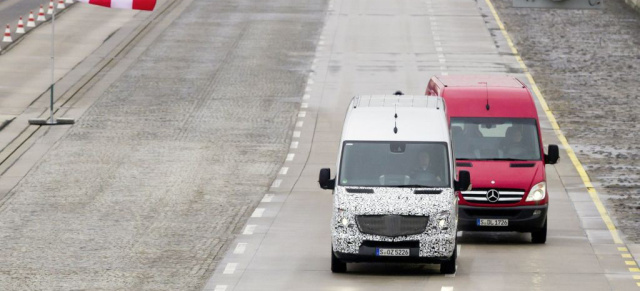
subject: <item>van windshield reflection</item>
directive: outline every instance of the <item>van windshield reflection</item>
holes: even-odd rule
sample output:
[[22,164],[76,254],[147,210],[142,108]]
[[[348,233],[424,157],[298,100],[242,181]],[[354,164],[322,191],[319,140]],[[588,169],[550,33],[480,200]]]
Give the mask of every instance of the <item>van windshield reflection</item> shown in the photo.
[[427,188],[450,187],[448,150],[446,143],[430,142],[397,142],[345,141],[341,161],[339,185],[346,186],[387,187]]
[[451,118],[451,131],[455,158],[459,160],[489,160],[522,161],[541,160],[537,126],[535,119],[507,118]]

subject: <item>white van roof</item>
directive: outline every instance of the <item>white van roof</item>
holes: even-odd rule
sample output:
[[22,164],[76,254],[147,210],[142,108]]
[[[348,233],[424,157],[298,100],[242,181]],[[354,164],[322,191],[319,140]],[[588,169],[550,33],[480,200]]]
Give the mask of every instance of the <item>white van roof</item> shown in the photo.
[[[376,141],[414,141],[449,142],[449,133],[443,98],[436,96],[374,95],[372,96],[357,96],[352,99],[345,120],[342,137],[343,141],[349,140]],[[394,134],[394,127],[398,129]]]

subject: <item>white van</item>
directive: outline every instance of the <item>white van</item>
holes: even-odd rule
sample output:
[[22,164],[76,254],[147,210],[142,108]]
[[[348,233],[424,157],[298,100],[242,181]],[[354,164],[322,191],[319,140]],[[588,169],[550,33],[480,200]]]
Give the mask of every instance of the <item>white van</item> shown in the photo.
[[347,272],[347,263],[364,262],[400,262],[441,264],[439,272],[447,274],[455,273],[456,251],[457,205],[457,191],[468,189],[470,178],[468,172],[460,171],[459,181],[454,181],[455,166],[443,98],[435,96],[408,96],[390,95],[386,96],[359,96],[352,98],[344,123],[337,166],[337,177],[331,180],[330,169],[321,169],[319,182],[322,189],[333,189],[332,248],[331,270],[336,273]]

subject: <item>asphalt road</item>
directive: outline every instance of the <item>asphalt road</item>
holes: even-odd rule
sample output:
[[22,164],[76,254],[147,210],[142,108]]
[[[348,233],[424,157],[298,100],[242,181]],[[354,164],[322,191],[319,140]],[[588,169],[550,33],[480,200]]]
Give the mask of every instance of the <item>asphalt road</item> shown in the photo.
[[[548,240],[546,245],[531,245],[528,234],[461,233],[457,274],[441,276],[436,265],[359,264],[350,266],[350,273],[337,275],[329,271],[331,193],[317,188],[318,169],[335,166],[339,138],[347,105],[352,95],[390,93],[400,89],[408,94],[423,94],[429,77],[435,74],[486,73],[509,73],[525,80],[524,71],[512,53],[485,1],[455,0],[317,0],[235,1],[180,0],[165,17],[157,19],[149,32],[113,60],[113,66],[82,92],[68,112],[78,118],[76,126],[42,129],[36,142],[12,167],[20,167],[28,161],[36,164],[0,203],[0,290],[242,290],[639,290],[625,244],[615,241],[566,152],[562,151],[560,164],[547,168],[551,202]],[[540,110],[545,143],[560,143],[544,113]],[[34,163],[32,151],[47,153]]]
[[[460,250],[456,276],[442,276],[437,265],[351,264],[347,274],[331,274],[330,269],[330,218],[332,211],[331,192],[318,189],[317,179],[319,168],[331,167],[335,170],[337,152],[345,109],[351,97],[357,94],[392,93],[399,89],[408,94],[423,94],[429,77],[434,74],[509,73],[527,81],[526,76],[484,1],[451,0],[401,1],[331,0],[323,31],[317,48],[313,74],[309,74],[308,93],[300,110],[298,132],[294,137],[288,160],[284,163],[280,174],[252,215],[235,244],[220,263],[204,290],[507,290],[639,290],[629,267],[635,266],[635,262],[626,263],[620,252],[623,245],[618,244],[606,227],[577,172],[563,150],[561,163],[547,168],[547,181],[550,188],[549,236],[546,245],[532,245],[528,234],[459,232]],[[539,108],[546,143],[560,143],[543,111]]]

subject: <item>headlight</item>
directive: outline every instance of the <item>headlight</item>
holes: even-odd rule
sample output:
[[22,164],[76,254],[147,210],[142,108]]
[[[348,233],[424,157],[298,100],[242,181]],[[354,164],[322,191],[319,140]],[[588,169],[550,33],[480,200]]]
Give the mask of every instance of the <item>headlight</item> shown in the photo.
[[436,222],[437,225],[440,230],[447,230],[449,227],[449,222],[450,212],[448,211],[443,211],[439,213],[437,217]]
[[527,202],[538,201],[539,201],[543,200],[546,196],[546,182],[540,182],[532,187],[526,199]]
[[348,216],[345,210],[340,208],[337,208],[336,215],[337,213],[337,221],[339,224],[339,226],[348,227],[354,226],[351,224],[348,218]]

